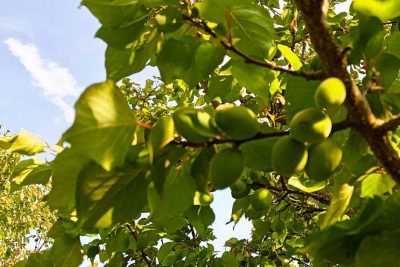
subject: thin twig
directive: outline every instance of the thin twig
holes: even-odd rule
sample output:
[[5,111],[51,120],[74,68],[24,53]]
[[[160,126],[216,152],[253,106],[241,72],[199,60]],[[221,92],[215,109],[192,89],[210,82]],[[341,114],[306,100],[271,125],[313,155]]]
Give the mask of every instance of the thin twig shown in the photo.
[[[141,254],[142,257],[145,262],[146,262],[147,266],[151,267],[151,261],[148,257],[144,251],[145,250],[140,250]],[[133,230],[130,224],[125,224],[125,225],[129,230],[136,242],[137,240],[138,242],[138,237],[137,233]]]
[[[281,72],[296,76],[302,77],[308,80],[320,80],[326,77],[322,72],[312,72],[296,71],[277,65],[273,62],[263,61],[257,60],[250,57],[238,50],[236,47],[229,43],[223,42],[225,41],[220,41],[221,45],[227,50],[232,52],[241,57],[246,63],[251,64]],[[217,40],[218,36],[203,20],[197,21],[187,16],[183,16],[184,20],[188,21],[193,25],[204,30],[208,34]]]

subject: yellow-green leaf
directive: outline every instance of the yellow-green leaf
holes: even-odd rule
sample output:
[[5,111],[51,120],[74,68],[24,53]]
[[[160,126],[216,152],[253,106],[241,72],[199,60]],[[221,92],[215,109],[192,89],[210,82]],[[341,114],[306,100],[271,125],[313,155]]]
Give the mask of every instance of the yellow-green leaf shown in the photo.
[[110,170],[115,167],[124,163],[125,157],[133,139],[133,135],[136,124],[136,120],[128,105],[126,100],[122,94],[112,81],[109,80],[102,83],[95,84],[87,88],[81,96],[75,106],[76,114],[75,121],[71,128],[64,133],[63,139],[71,144],[73,148],[77,148],[79,153],[92,159],[102,166],[106,170]]

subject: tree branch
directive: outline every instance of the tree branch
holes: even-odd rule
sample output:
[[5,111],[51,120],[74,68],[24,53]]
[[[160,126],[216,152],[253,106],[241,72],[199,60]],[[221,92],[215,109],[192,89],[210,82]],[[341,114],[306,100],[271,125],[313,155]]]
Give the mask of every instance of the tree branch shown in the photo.
[[382,131],[382,133],[387,133],[385,132],[393,131],[397,129],[398,126],[399,128],[400,122],[400,115],[398,115],[385,122],[378,127],[377,126],[377,130]]
[[[247,142],[266,138],[285,136],[290,134],[290,131],[276,131],[278,132],[260,133],[259,133],[253,137],[241,140],[231,139],[211,139],[210,141],[199,143],[195,143],[187,141],[177,141],[175,140],[170,142],[170,144],[173,144],[186,147],[208,147],[216,144],[233,143],[237,145]],[[344,121],[336,123],[333,124],[331,134],[332,134],[337,131],[343,130],[347,128],[351,127],[351,123],[349,121],[345,120]]]
[[370,146],[375,155],[380,161],[387,171],[400,186],[400,160],[399,156],[391,145],[387,133],[379,129],[379,123],[372,111],[367,101],[362,95],[360,90],[352,80],[350,75],[347,70],[346,57],[343,57],[343,52],[336,42],[334,37],[326,21],[326,17],[323,11],[329,0],[296,0],[297,5],[304,16],[305,23],[309,31],[311,40],[323,63],[324,71],[327,77],[336,77],[342,80],[346,87],[347,96],[345,104],[348,112],[348,118],[351,126],[363,136]]
[[[151,260],[149,259],[144,251],[145,250],[140,250],[141,254],[142,257],[145,262],[146,262],[147,266],[151,267]],[[131,225],[127,223],[127,224],[124,225],[128,228],[128,229],[134,238],[136,242],[138,240],[138,236],[136,232],[132,229]]]
[[[295,76],[299,76],[304,78],[308,80],[321,80],[326,76],[321,72],[312,72],[296,71],[277,65],[273,62],[263,61],[257,60],[250,57],[240,51],[230,43],[227,43],[221,40],[220,43],[225,49],[232,52],[243,59],[246,63],[251,64],[281,72],[289,74]],[[195,26],[203,30],[213,38],[217,39],[218,37],[216,34],[203,20],[197,21],[190,17],[184,15],[183,18],[190,23]]]

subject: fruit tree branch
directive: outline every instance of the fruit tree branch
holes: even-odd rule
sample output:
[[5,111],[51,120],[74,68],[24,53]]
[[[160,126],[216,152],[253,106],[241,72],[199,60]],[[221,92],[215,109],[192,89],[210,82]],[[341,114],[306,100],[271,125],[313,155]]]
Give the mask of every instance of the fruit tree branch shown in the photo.
[[[207,147],[218,144],[231,143],[235,143],[233,144],[239,145],[246,142],[262,139],[267,138],[271,138],[276,137],[285,136],[290,134],[290,131],[275,131],[277,132],[260,133],[250,138],[245,139],[241,140],[231,139],[218,139],[214,138],[209,141],[200,143],[195,143],[187,141],[179,141],[175,140],[170,142],[172,144],[178,145],[186,147]],[[337,131],[343,130],[348,128],[352,126],[351,125],[349,121],[345,120],[340,122],[332,124],[332,129],[331,134],[332,134]]]
[[400,160],[399,156],[390,143],[387,133],[379,130],[379,123],[372,111],[368,103],[357,86],[352,80],[350,75],[347,70],[346,57],[343,57],[343,52],[336,42],[334,37],[326,21],[326,13],[328,0],[296,0],[297,5],[302,14],[306,25],[309,31],[311,41],[320,57],[323,64],[324,71],[327,77],[337,77],[343,81],[346,87],[347,96],[345,104],[348,111],[348,119],[354,129],[356,130],[366,139],[375,155],[380,161],[387,171],[400,186]]
[[[295,71],[278,65],[272,62],[266,61],[262,61],[254,59],[248,56],[240,51],[232,44],[221,40],[220,43],[225,49],[235,54],[243,59],[246,63],[274,70],[274,71],[278,71],[292,75],[302,77],[308,80],[320,80],[324,78],[324,74],[321,72],[313,72]],[[195,20],[192,18],[184,15],[183,18],[191,24],[201,29],[208,34],[213,38],[218,39],[217,34],[207,25],[205,21],[201,20]]]
[[397,129],[398,126],[399,128],[400,122],[400,115],[398,115],[385,122],[377,128],[379,130],[383,132],[393,131]]

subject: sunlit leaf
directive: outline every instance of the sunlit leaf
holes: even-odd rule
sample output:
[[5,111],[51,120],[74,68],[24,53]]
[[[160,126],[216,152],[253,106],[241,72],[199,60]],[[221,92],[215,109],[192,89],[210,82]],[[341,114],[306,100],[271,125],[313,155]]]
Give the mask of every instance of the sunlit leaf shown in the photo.
[[379,18],[383,21],[394,18],[400,15],[400,2],[396,0],[354,0],[353,5],[354,9],[368,16],[375,16]]
[[95,84],[87,88],[81,96],[75,106],[76,116],[74,123],[71,128],[66,131],[63,136],[63,140],[67,141],[74,147],[80,147],[77,152],[94,160],[102,166],[105,170],[110,170],[116,166],[120,165],[124,162],[126,154],[133,139],[133,134],[136,124],[136,120],[128,106],[126,101],[121,92],[117,89],[112,81],[105,81],[107,82]]

